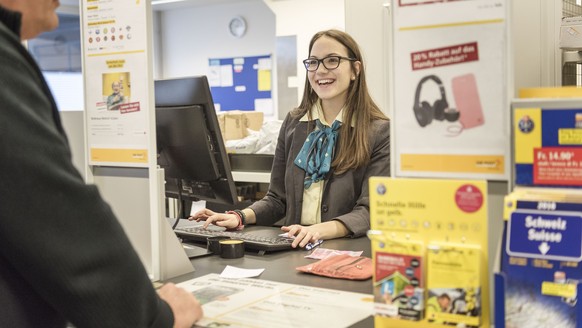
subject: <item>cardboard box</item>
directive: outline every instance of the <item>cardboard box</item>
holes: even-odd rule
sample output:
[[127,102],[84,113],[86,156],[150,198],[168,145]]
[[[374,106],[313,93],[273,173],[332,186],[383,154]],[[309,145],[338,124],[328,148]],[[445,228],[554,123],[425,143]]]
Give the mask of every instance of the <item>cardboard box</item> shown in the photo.
[[227,112],[229,113],[224,114],[224,130],[222,130],[223,134],[224,140],[235,140],[244,138],[243,129],[243,118],[242,114],[238,113],[233,113]]
[[248,133],[247,128],[255,131],[259,131],[261,128],[263,123],[263,119],[264,117],[263,112],[253,111],[246,111],[248,112],[243,112],[244,122],[245,129],[243,135],[248,137]]
[[242,139],[249,135],[247,129],[249,129],[257,131],[261,129],[263,122],[263,113],[254,111],[240,111],[231,111],[219,113],[217,115],[222,136],[224,140],[233,140]]

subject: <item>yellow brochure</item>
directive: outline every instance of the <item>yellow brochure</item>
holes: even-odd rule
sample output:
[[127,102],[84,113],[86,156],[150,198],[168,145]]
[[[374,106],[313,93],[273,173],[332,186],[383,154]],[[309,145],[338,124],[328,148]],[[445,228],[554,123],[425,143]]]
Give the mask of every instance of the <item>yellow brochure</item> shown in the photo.
[[447,325],[454,325],[463,324],[463,327],[472,328],[479,327],[481,320],[481,289],[480,262],[481,252],[479,247],[453,244],[429,244],[427,258],[427,290],[426,315],[428,322]]
[[375,234],[369,234],[373,244],[374,260],[374,305],[375,315],[405,320],[418,321],[423,318],[424,310],[424,260],[424,245],[418,241],[398,240],[387,238],[383,232],[377,230]]

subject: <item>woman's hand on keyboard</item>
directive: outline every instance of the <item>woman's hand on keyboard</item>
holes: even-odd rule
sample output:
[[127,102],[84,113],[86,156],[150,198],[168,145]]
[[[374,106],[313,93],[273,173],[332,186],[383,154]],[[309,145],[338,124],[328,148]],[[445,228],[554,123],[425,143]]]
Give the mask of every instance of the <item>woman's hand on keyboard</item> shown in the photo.
[[236,214],[218,213],[208,209],[204,209],[197,212],[192,216],[187,219],[191,221],[195,220],[196,222],[205,221],[203,227],[206,228],[211,224],[229,229],[234,229],[238,227],[239,223],[239,219]]
[[308,226],[294,225],[286,226],[281,227],[282,231],[286,231],[289,237],[293,236],[295,237],[292,243],[292,247],[295,248],[298,246],[301,247],[305,247],[309,243],[318,241],[320,238],[320,233],[312,227]]

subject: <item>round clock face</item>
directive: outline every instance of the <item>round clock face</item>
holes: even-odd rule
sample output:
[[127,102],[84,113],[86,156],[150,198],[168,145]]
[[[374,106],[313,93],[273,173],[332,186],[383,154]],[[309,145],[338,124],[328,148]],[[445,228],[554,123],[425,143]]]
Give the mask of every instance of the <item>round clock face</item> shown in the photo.
[[241,37],[245,34],[246,30],[246,24],[245,20],[241,17],[236,16],[232,19],[229,24],[229,30],[231,34],[232,35],[236,37]]

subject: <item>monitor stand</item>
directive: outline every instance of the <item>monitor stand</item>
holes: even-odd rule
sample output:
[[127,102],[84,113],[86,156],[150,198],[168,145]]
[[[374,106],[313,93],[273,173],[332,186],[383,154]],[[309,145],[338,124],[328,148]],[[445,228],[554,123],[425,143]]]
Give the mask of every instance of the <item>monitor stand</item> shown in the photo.
[[193,272],[195,270],[186,253],[166,217],[163,213],[165,213],[165,191],[163,183],[164,179],[164,173],[163,169],[157,169],[158,181],[159,203],[161,211],[159,226],[159,266],[160,280],[164,281],[165,280],[174,278],[178,276]]
[[161,270],[161,280],[170,279],[185,274],[193,272],[195,270],[186,253],[182,245],[167,220],[162,220],[161,226],[162,228],[160,260]]

